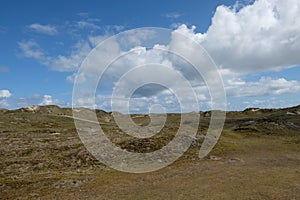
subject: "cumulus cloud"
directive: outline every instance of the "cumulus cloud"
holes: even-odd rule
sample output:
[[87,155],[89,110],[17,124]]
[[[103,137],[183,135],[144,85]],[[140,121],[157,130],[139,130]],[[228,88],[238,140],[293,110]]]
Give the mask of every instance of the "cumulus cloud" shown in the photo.
[[39,33],[49,35],[54,35],[58,34],[57,28],[55,26],[49,25],[44,25],[36,23],[29,25],[28,28],[33,31]]
[[9,105],[8,101],[7,103],[8,97],[9,99],[12,95],[9,90],[0,90],[0,107],[8,107]]
[[[128,37],[125,43],[135,45],[128,51],[123,51],[122,56],[108,68],[104,77],[106,85],[111,82],[109,86],[113,88],[122,75],[123,75],[137,66],[148,65],[151,69],[151,63],[156,63],[168,66],[174,70],[179,72],[191,82],[193,89],[197,92],[199,100],[206,101],[210,95],[202,79],[192,67],[173,56],[162,50],[179,52],[183,57],[196,62],[201,55],[190,47],[191,44],[184,40],[180,34],[187,36],[202,44],[206,42],[207,35],[199,33],[195,33],[195,27],[188,28],[186,25],[182,25],[172,33],[172,37],[170,43],[166,45],[156,45],[151,49],[141,46],[143,40],[149,39],[150,33],[140,34],[141,37]],[[240,78],[247,74],[259,71],[272,70],[277,69],[281,65],[275,65],[271,67],[260,65],[254,67],[250,67],[241,63],[234,63],[241,68],[245,67],[245,71],[238,70],[232,65],[229,67],[223,64],[219,64],[221,67],[219,71],[223,78],[225,88],[227,92],[227,97],[249,97],[286,94],[299,92],[300,83],[298,81],[283,79],[285,78],[273,79],[265,76],[258,81],[247,82]],[[126,91],[135,86],[137,81],[149,78],[154,80],[158,77],[163,76],[164,81],[176,84],[173,78],[162,71],[147,71],[147,74],[140,70],[140,73],[135,72],[132,76],[127,77],[126,84],[122,85],[121,91]],[[152,86],[151,90],[148,88],[138,91],[138,97],[145,97],[150,98],[154,96],[158,96],[165,91]],[[205,74],[209,80],[215,81],[215,72],[210,73],[210,69],[206,69]],[[112,48],[106,48],[106,54],[115,55],[121,50],[119,45],[116,52],[112,53]],[[109,60],[107,56],[100,58],[90,59],[92,64],[97,59],[100,61]],[[199,63],[204,67],[206,63]],[[124,103],[124,98],[119,101]],[[289,64],[284,67],[290,67]],[[145,104],[136,104],[140,106]]]
[[[284,1],[278,0],[259,0],[251,4],[238,9],[224,6],[219,6],[216,11],[212,19],[212,23],[206,33],[195,33],[193,28],[189,30],[191,35],[205,47],[217,64],[224,68],[243,73],[247,73],[276,70],[292,66],[299,65],[300,61],[299,53],[300,51],[300,1],[296,0],[288,0]],[[182,29],[188,29],[183,26]]]
[[[146,41],[150,41],[156,36],[151,30],[137,31],[123,40],[113,41],[100,49],[99,53],[94,58],[90,58],[91,63],[109,64],[108,61],[120,55],[127,55],[115,62],[106,72],[103,80],[105,89],[113,89],[118,79],[125,73],[137,66],[152,63],[156,63],[166,65],[179,72],[190,81],[200,100],[205,101],[209,98],[209,93],[202,78],[185,62],[160,50],[176,50],[190,60],[196,60],[200,56],[177,33],[187,36],[200,44],[206,49],[220,69],[228,97],[249,97],[295,93],[300,91],[300,82],[283,78],[273,79],[269,77],[263,77],[257,81],[244,81],[244,77],[250,74],[268,71],[274,71],[300,65],[300,0],[258,0],[248,5],[236,4],[232,6],[221,6],[217,7],[210,26],[205,33],[197,33],[195,26],[180,25],[173,31],[171,41],[167,44],[157,44],[151,50],[142,45]],[[79,42],[69,55],[46,56],[36,43],[32,41],[25,43],[19,43],[19,47],[23,51],[25,56],[35,58],[45,65],[56,71],[76,71],[83,60],[90,50],[100,42],[107,38],[107,35],[94,35],[89,37],[89,41]],[[101,69],[91,67],[86,71],[68,76],[67,80],[72,83],[76,77],[82,82],[89,80]],[[145,97],[149,98],[165,93],[163,89],[152,88],[153,92],[146,88],[139,91],[139,98]],[[96,30],[100,27],[92,21],[85,19],[77,23],[77,28],[82,29],[87,28]],[[155,72],[144,74],[134,74],[139,78],[163,76],[171,83],[176,84],[174,80],[165,74]],[[128,79],[123,89],[130,88],[135,84],[134,79]],[[178,13],[170,13],[165,17],[176,18],[181,17]],[[215,76],[207,69],[206,75],[213,81]],[[88,100],[82,98],[83,103]]]
[[[188,36],[201,43],[210,54],[214,60],[221,68],[230,70],[233,73],[240,73],[245,74],[257,72],[278,70],[283,68],[298,65],[300,61],[298,54],[300,51],[300,2],[297,0],[289,0],[285,1],[275,0],[260,0],[245,6],[237,5],[228,7],[224,6],[218,6],[212,20],[212,24],[205,33],[195,33],[196,26],[188,27],[184,24],[178,27],[175,31]],[[85,55],[89,49],[87,44],[81,42],[81,46],[79,45],[76,50],[72,51],[70,55],[60,55],[48,62],[54,69],[60,71],[67,71],[76,70],[75,63],[80,62],[83,54]],[[25,52],[25,56],[39,59],[44,54],[34,41],[24,42],[19,43],[20,49]],[[141,44],[141,40],[151,39],[148,33],[141,31],[131,37],[126,42],[135,42],[137,46]],[[92,47],[107,37],[103,36],[94,36],[89,38]],[[86,20],[76,24],[80,27],[86,27],[90,21]],[[173,41],[173,45],[182,45],[179,40]]]
[[241,80],[235,81],[231,81],[233,82],[228,81],[227,85],[225,86],[228,97],[250,97],[261,96],[276,95],[294,93],[300,92],[300,83],[299,81],[291,80],[290,81],[283,78],[273,79],[269,77],[262,77],[259,81],[255,82],[245,82]]
[[[155,105],[160,104],[162,107],[166,109],[165,111],[169,113],[176,112],[178,112],[179,104],[178,100],[174,94],[170,92],[170,93],[146,97],[142,96],[135,96],[129,99],[122,97],[111,99],[111,95],[97,95],[95,99],[95,102],[93,102],[93,99],[89,99],[88,98],[86,102],[84,99],[80,99],[77,103],[82,106],[86,106],[93,105],[95,109],[96,108],[105,110],[110,111],[112,110],[112,101],[114,105],[115,110],[117,107],[117,111],[124,113],[138,113],[149,113],[154,104]],[[189,110],[195,110],[195,106],[194,108],[189,108]],[[129,106],[128,108],[125,106],[128,102]],[[91,104],[87,104],[87,101],[90,103]]]
[[7,98],[11,97],[12,94],[11,94],[9,90],[0,90],[0,98]]
[[51,105],[55,104],[53,98],[52,100],[52,96],[48,95],[44,95],[41,103],[39,104],[42,105]]

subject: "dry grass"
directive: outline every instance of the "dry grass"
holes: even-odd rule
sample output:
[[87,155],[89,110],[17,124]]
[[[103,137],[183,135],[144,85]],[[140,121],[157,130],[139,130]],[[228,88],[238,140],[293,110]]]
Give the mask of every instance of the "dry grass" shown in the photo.
[[[53,113],[48,107],[46,111],[34,113],[17,111],[0,111],[0,156],[1,160],[0,169],[0,199],[142,199],[300,199],[300,145],[300,128],[300,116],[288,116],[283,114],[287,111],[266,111],[256,114],[249,111],[238,113],[229,113],[222,135],[218,143],[208,157],[202,160],[197,157],[202,140],[195,142],[187,152],[177,161],[171,165],[158,171],[142,174],[131,174],[116,171],[105,166],[94,159],[86,150],[77,135],[72,119],[63,116],[63,114],[71,114],[69,110],[60,111],[56,107]],[[104,122],[104,118],[110,116],[100,112],[99,118],[112,141],[121,147],[138,152],[151,151],[159,148],[171,140],[178,127],[178,115],[169,115],[167,123],[162,132],[152,138],[143,140],[137,140],[124,134],[122,135],[113,121]],[[210,119],[202,117],[201,126],[198,131],[198,136],[205,134]],[[146,116],[134,118],[137,123],[148,124],[150,119]],[[252,133],[253,127],[258,131]],[[114,136],[118,131],[118,137]]]

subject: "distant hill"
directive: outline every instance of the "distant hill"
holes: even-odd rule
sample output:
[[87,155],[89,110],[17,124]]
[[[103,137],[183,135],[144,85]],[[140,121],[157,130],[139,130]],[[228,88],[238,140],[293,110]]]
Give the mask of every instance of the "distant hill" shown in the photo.
[[[12,110],[7,109],[3,108],[0,108],[0,112],[32,112],[48,114],[52,113],[55,114],[68,114],[72,112],[72,108],[62,108],[56,105],[49,105],[43,106],[34,105]],[[288,114],[293,115],[293,114],[298,115],[300,112],[300,105],[297,106],[284,108],[276,108],[278,109],[272,108],[268,108],[270,109],[264,108],[246,108],[245,110],[241,111],[225,111],[228,113],[236,113],[251,114],[255,113],[259,114],[268,113],[288,112]],[[109,115],[113,114],[111,113],[113,112],[107,112],[103,110],[97,109],[96,108],[96,112],[98,116],[110,114]],[[201,114],[206,114],[207,116],[211,114],[211,111],[206,111],[204,112],[200,111]],[[83,109],[89,109],[87,108],[80,108]],[[175,114],[177,113],[173,113],[171,114]]]

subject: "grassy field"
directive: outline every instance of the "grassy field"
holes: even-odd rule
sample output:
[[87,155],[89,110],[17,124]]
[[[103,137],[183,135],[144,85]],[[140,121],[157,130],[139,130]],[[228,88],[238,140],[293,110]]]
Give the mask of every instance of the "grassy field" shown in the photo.
[[[13,111],[0,110],[0,160],[0,199],[254,199],[300,199],[300,107],[274,110],[253,110],[249,109],[242,112],[228,112],[224,129],[219,141],[211,153],[206,158],[199,160],[198,153],[209,124],[210,112],[201,113],[200,125],[195,142],[181,158],[171,165],[158,171],[141,174],[133,174],[116,171],[100,163],[85,149],[78,136],[75,128],[73,118],[67,117],[72,115],[71,109],[62,109],[55,106],[39,107],[35,110],[22,109]],[[113,120],[111,114],[101,111],[97,111],[97,116],[109,138],[119,147],[136,152],[150,152],[160,148],[168,143],[174,136],[179,125],[180,115],[176,114],[169,114],[166,125],[159,134],[147,139],[136,139],[121,132]],[[146,125],[150,121],[147,115],[136,115],[131,117],[138,124]]]

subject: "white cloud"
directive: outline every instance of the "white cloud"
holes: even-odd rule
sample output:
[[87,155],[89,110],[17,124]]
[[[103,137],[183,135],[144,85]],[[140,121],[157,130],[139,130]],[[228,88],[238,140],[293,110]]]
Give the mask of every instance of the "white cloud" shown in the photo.
[[29,58],[33,58],[39,61],[41,61],[43,60],[45,56],[43,52],[39,46],[35,41],[30,40],[30,41],[19,42],[18,44],[22,54],[22,56]]
[[[121,76],[135,67],[151,63],[155,63],[164,64],[186,76],[197,93],[199,101],[205,101],[210,98],[208,91],[201,78],[188,65],[160,50],[175,50],[189,60],[193,60],[200,56],[190,48],[189,43],[177,34],[176,33],[184,34],[197,41],[204,41],[206,36],[200,33],[195,33],[195,26],[190,29],[183,25],[173,32],[173,36],[170,43],[167,45],[157,45],[152,49],[148,49],[142,46],[137,46],[148,36],[143,34],[136,38],[132,37],[125,41],[125,43],[136,45],[135,47],[130,49],[130,55],[127,50],[120,54],[124,55],[116,61],[106,72],[104,77],[106,83],[110,82],[114,85]],[[300,82],[292,80],[287,80],[283,78],[276,79],[268,78],[262,78],[258,81],[254,82],[247,82],[243,80],[244,74],[234,68],[221,68],[220,73],[222,74],[228,97],[249,97],[286,94],[291,93],[295,93],[300,91]],[[147,73],[139,73],[135,72],[132,76],[128,77],[128,79],[121,89],[123,91],[127,91],[135,85],[138,80],[152,79],[154,80],[159,77],[162,76],[165,81],[176,85],[176,81],[171,76],[167,76],[163,71],[159,72],[155,71],[151,74],[149,70]],[[165,91],[159,90],[153,90],[152,91],[146,90],[141,91],[140,96],[150,98],[159,95]],[[92,64],[98,61],[106,62],[112,57],[104,56],[101,59],[97,58],[89,60]],[[109,44],[110,48],[105,48],[105,55],[117,55],[118,51],[113,50]],[[205,73],[214,81],[215,74]],[[252,71],[248,70],[248,73],[256,71],[255,69]],[[92,75],[95,73],[87,73]],[[184,96],[188,98],[188,94]],[[242,67],[245,65],[239,65]]]
[[243,73],[247,73],[276,70],[300,64],[300,59],[299,55],[300,49],[300,1],[296,0],[288,0],[284,1],[278,0],[259,0],[238,10],[224,6],[219,6],[216,11],[212,19],[212,24],[206,33],[202,34],[200,33],[196,34],[192,31],[191,35],[206,48],[218,65],[231,70]]
[[[259,0],[250,5],[247,5],[238,9],[237,6],[232,7],[220,6],[217,9],[212,19],[212,23],[206,33],[195,33],[195,27],[188,28],[185,24],[180,26],[175,30],[186,35],[201,43],[208,51],[216,63],[224,69],[228,69],[233,72],[246,74],[255,72],[270,71],[276,70],[300,64],[300,58],[297,53],[300,52],[300,2],[297,0],[289,0],[285,1],[275,0]],[[76,54],[81,54],[80,50],[68,56],[58,56],[53,63],[63,67],[61,71],[74,69],[74,67],[65,67],[67,66],[74,66],[73,62],[80,62]],[[135,41],[137,46],[140,45],[141,40],[149,39],[149,33],[142,33],[140,32],[138,36],[128,37],[129,42]],[[86,28],[98,29],[98,26],[86,20],[78,22],[77,27]],[[96,44],[96,38],[104,39],[95,35],[92,44]],[[37,50],[30,53],[37,53],[36,57],[40,55]],[[60,67],[55,67],[55,69],[60,69]],[[66,63],[66,66],[62,64]]]
[[100,22],[102,20],[98,18],[87,18],[86,20],[90,22]]
[[105,35],[110,36],[115,35],[115,34],[120,32],[125,29],[125,26],[121,25],[103,25],[102,27],[101,25],[101,30],[103,30],[105,34]]
[[[46,95],[35,94],[33,95],[16,99],[11,99],[10,102],[10,107],[15,108],[24,107],[34,105],[52,105],[65,106],[69,107],[71,105],[68,103],[63,101],[57,100],[59,99],[54,98],[50,95],[44,94]],[[8,107],[7,105],[6,107]]]
[[168,18],[176,19],[182,16],[182,14],[177,12],[172,12],[164,14],[165,17]]
[[269,96],[265,97],[259,97],[247,98],[247,100],[242,101],[237,98],[229,99],[228,101],[227,110],[243,110],[246,108],[283,108],[290,107],[294,106],[299,105],[299,101],[296,100],[298,99],[292,99],[294,98],[288,99],[284,98],[284,99],[272,96]]
[[0,99],[0,108],[5,108],[9,107],[9,102],[8,104],[7,100],[3,99]]
[[290,81],[283,78],[273,79],[269,77],[262,77],[259,81],[255,82],[245,82],[239,79],[232,81],[229,80],[225,86],[228,97],[254,97],[261,96],[276,95],[294,93],[300,92],[300,83],[299,81],[291,80]]
[[29,29],[38,33],[40,33],[48,35],[54,35],[58,34],[57,28],[55,26],[49,25],[44,25],[36,23],[32,24],[28,26]]
[[[177,33],[181,33],[198,42],[207,50],[221,70],[228,97],[249,97],[295,93],[300,91],[300,82],[281,78],[275,79],[264,77],[257,81],[247,82],[243,80],[246,75],[259,72],[279,70],[300,64],[300,0],[258,0],[250,5],[242,6],[237,4],[233,7],[219,6],[212,19],[212,23],[206,33],[197,33],[195,25],[189,28],[184,24],[180,25],[173,33],[169,44],[155,46],[151,51],[142,46],[143,41],[148,41],[154,38],[155,33],[149,30],[143,31],[137,31],[124,40],[114,41],[102,47],[97,57],[91,58],[91,63],[102,63],[104,67],[108,61],[121,54],[132,52],[127,56],[115,62],[112,68],[107,70],[105,80],[111,83],[108,87],[113,87],[117,80],[126,72],[136,66],[151,63],[165,64],[185,75],[191,81],[193,88],[199,92],[198,98],[203,101],[207,100],[209,96],[207,89],[203,82],[188,65],[156,49],[173,50],[180,51],[185,57],[193,60],[199,56],[188,45]],[[32,41],[18,44],[26,57],[32,57],[54,70],[59,71],[76,71],[83,60],[94,46],[105,39],[108,35],[94,35],[89,37],[89,41],[78,43],[69,55],[45,56],[37,44]],[[77,28],[82,29],[88,28],[94,30],[101,29],[94,21],[86,19],[76,23]],[[88,80],[101,69],[94,67],[78,75],[81,81]],[[177,83],[165,74],[149,73],[145,74],[135,74],[137,78],[164,76],[167,81]],[[125,90],[135,84],[134,79],[128,80]],[[67,77],[68,81],[73,82],[76,74]],[[152,96],[162,93],[162,90],[153,91]],[[210,74],[211,79],[214,79],[214,74]],[[173,17],[180,17],[174,13]],[[173,16],[169,12],[169,17]]]
[[81,17],[86,18],[89,16],[89,13],[85,12],[81,12],[77,14],[77,15]]
[[55,104],[52,98],[52,96],[48,95],[44,95],[41,103],[39,104],[42,105],[51,105]]
[[0,90],[0,99],[3,98],[7,98],[11,97],[12,94],[11,94],[9,90]]
[[77,73],[73,73],[72,75],[67,76],[67,78],[66,78],[69,83],[74,83],[75,81],[75,79],[77,79],[77,83],[83,83],[86,79],[84,73],[82,73],[78,75]]
[[84,37],[83,36],[85,37],[89,35],[95,35],[95,33],[98,33],[103,31],[104,29],[105,31],[105,26],[99,23],[100,21],[101,23],[101,19],[97,18],[90,18],[88,15],[88,13],[82,13],[81,19],[72,21],[67,21],[62,25],[59,28],[72,37],[72,39],[76,39],[80,40]]
[[74,71],[78,69],[81,63],[91,50],[91,48],[88,43],[84,42],[78,42],[69,56],[59,55],[55,57],[48,57],[44,59],[47,60],[47,66],[51,68],[52,70],[64,72],[62,71]]
[[90,42],[92,45],[93,46],[95,47],[96,46],[101,42],[110,37],[107,35],[99,35],[97,36],[89,36],[89,38],[88,38]]
[[7,103],[8,97],[9,99],[12,95],[9,90],[0,90],[0,107],[8,107],[9,105],[8,101]]
[[34,95],[27,97],[23,97],[16,99],[15,98],[14,107],[24,107],[32,105],[36,105],[40,104],[42,100],[42,96],[38,94],[34,94]]
[[27,41],[23,42],[19,42],[19,47],[21,51],[21,55],[28,58],[33,58],[37,60],[37,61],[53,70],[58,71],[64,72],[67,71],[74,71],[78,69],[81,63],[91,50],[91,48],[87,42],[79,42],[74,46],[73,50],[70,54],[69,56],[60,55],[56,56],[51,56],[45,55],[43,51],[40,47],[39,44],[34,41]]
[[101,29],[101,27],[94,23],[93,22],[81,20],[82,21],[78,21],[76,25],[78,27],[76,28],[83,29],[90,29],[97,30]]
[[93,109],[97,108],[97,106],[94,101],[94,98],[90,97],[85,97],[87,98],[78,98],[73,100],[73,106],[76,107],[87,107]]

